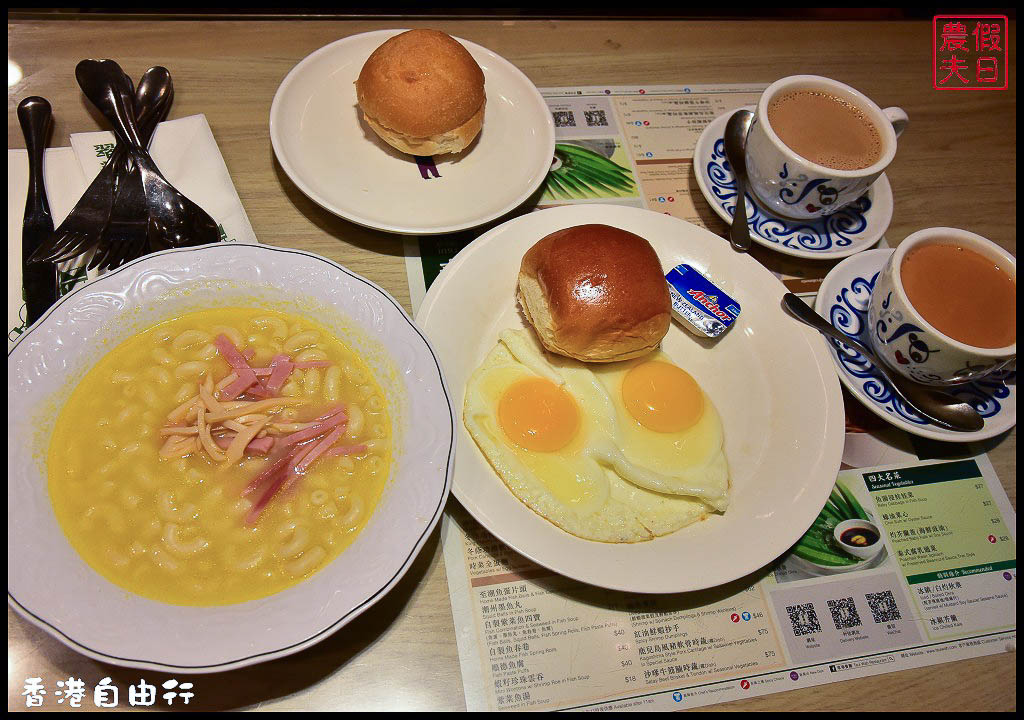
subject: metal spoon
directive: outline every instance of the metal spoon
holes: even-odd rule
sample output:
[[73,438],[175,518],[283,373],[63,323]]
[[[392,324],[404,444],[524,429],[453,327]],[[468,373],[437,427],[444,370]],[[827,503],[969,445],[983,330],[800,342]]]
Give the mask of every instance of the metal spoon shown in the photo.
[[864,345],[836,328],[795,295],[787,292],[783,298],[783,305],[795,318],[824,334],[853,348],[866,357],[889,382],[895,393],[905,404],[938,426],[950,430],[968,432],[981,430],[985,421],[971,405],[944,391],[911,381],[891,371]]
[[747,136],[755,114],[749,110],[741,109],[732,114],[727,123],[724,139],[726,155],[734,176],[737,188],[737,202],[730,228],[730,240],[734,249],[743,252],[749,250],[751,243],[746,210],[747,174],[745,160],[745,149]]

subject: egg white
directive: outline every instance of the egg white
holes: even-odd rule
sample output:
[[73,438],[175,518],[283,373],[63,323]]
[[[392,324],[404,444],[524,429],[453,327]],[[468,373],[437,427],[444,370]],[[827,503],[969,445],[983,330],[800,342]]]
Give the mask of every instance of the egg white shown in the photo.
[[[697,495],[658,491],[657,485],[676,488],[683,484],[672,476],[635,465],[618,445],[620,431],[615,403],[604,385],[587,364],[545,353],[530,332],[506,331],[467,383],[463,420],[472,437],[498,475],[519,500],[557,526],[581,538],[607,542],[639,542],[670,533],[705,517],[711,509]],[[580,429],[566,447],[552,453],[530,452],[509,441],[499,423],[496,411],[505,389],[521,379],[541,376],[563,387],[576,401],[580,414]],[[643,484],[626,477],[626,472],[648,482]]]
[[718,510],[726,510],[729,502],[729,478],[728,467],[723,450],[724,436],[721,419],[711,400],[702,389],[703,413],[694,425],[680,431],[664,433],[648,429],[633,417],[626,407],[621,390],[624,377],[635,366],[644,362],[663,362],[676,365],[664,352],[656,351],[646,356],[595,368],[595,374],[605,389],[614,408],[616,444],[622,449],[622,461],[613,462],[615,469],[631,482],[654,491],[699,497]]
[[546,352],[531,332],[505,330],[500,335],[500,339],[517,361],[549,379],[552,372],[564,380],[567,390],[580,402],[581,414],[590,415],[601,435],[591,440],[588,450],[601,464],[611,467],[627,481],[658,493],[694,497],[707,503],[717,510],[724,511],[729,505],[729,478],[727,462],[723,451],[724,435],[720,418],[710,398],[702,390],[704,411],[699,421],[692,427],[677,433],[658,433],[641,426],[627,410],[621,396],[621,380],[630,369],[641,362],[656,360],[676,364],[660,350],[637,359],[613,363],[585,363]]

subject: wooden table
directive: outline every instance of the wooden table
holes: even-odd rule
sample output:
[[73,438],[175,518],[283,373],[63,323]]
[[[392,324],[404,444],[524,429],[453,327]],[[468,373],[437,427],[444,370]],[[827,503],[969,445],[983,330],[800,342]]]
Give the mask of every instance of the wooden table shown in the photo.
[[[882,105],[900,104],[913,119],[888,174],[895,192],[895,214],[887,236],[892,244],[921,227],[946,225],[970,228],[1016,252],[1016,65],[1010,64],[1010,89],[986,93],[932,90],[930,22],[484,21],[416,22],[322,21],[13,21],[8,24],[9,57],[25,75],[8,93],[8,147],[25,147],[14,111],[21,98],[35,93],[49,98],[55,110],[54,143],[65,143],[69,133],[96,129],[101,123],[74,83],[74,65],[84,57],[113,57],[135,78],[154,63],[168,66],[174,75],[176,95],[171,118],[205,112],[258,238],[264,243],[302,248],[336,260],[384,287],[410,309],[401,238],[358,227],[320,208],[297,189],[274,159],[267,128],[271,101],[283,76],[308,53],[343,36],[400,25],[436,27],[494,50],[521,68],[537,86],[768,82],[785,75],[810,72],[852,83]],[[212,708],[461,710],[465,707],[445,573],[436,532],[405,579],[379,603],[333,637],[296,656],[234,672],[195,677],[197,695],[191,707]],[[1016,708],[1014,654],[1006,654],[754,698],[719,707],[730,710],[1003,710]],[[125,691],[129,683],[165,677],[96,663],[73,652],[9,612],[9,709],[25,708],[20,696],[25,677],[43,676],[51,690],[46,706],[55,707],[51,689],[58,678],[81,677],[90,689],[107,674]],[[1016,430],[985,445],[1015,508]],[[1009,33],[1011,63],[1016,57],[1014,24]]]

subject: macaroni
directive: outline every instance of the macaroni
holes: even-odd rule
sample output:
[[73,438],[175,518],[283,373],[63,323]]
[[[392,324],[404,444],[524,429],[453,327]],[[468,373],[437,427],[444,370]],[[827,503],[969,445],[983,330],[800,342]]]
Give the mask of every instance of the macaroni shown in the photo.
[[[391,460],[391,424],[383,394],[363,360],[329,332],[300,317],[263,309],[224,308],[185,315],[139,333],[109,352],[81,381],[57,418],[47,459],[50,496],[58,519],[70,542],[87,563],[107,579],[137,594],[172,604],[215,605],[243,602],[279,592],[317,572],[351,544],[369,519],[384,489]],[[345,415],[335,452],[319,456],[257,510],[258,493],[242,494],[274,458],[248,451],[259,441],[272,448],[286,436],[316,426],[316,418],[340,405]],[[274,397],[223,397],[223,391],[239,381],[239,371],[222,357],[218,337],[229,340],[267,380],[273,359],[283,354],[299,364]],[[323,436],[295,445],[299,449],[312,448]]]

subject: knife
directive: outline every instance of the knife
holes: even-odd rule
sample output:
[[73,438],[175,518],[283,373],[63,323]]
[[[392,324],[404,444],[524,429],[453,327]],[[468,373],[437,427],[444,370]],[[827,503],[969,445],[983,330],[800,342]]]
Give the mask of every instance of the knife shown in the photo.
[[29,262],[28,260],[41,243],[49,241],[55,231],[45,192],[43,176],[43,154],[51,126],[52,110],[48,101],[42,97],[32,96],[21,101],[17,113],[25,139],[29,163],[29,186],[22,232],[22,261],[23,285],[26,303],[26,323],[30,327],[58,298],[57,269],[51,262]]

